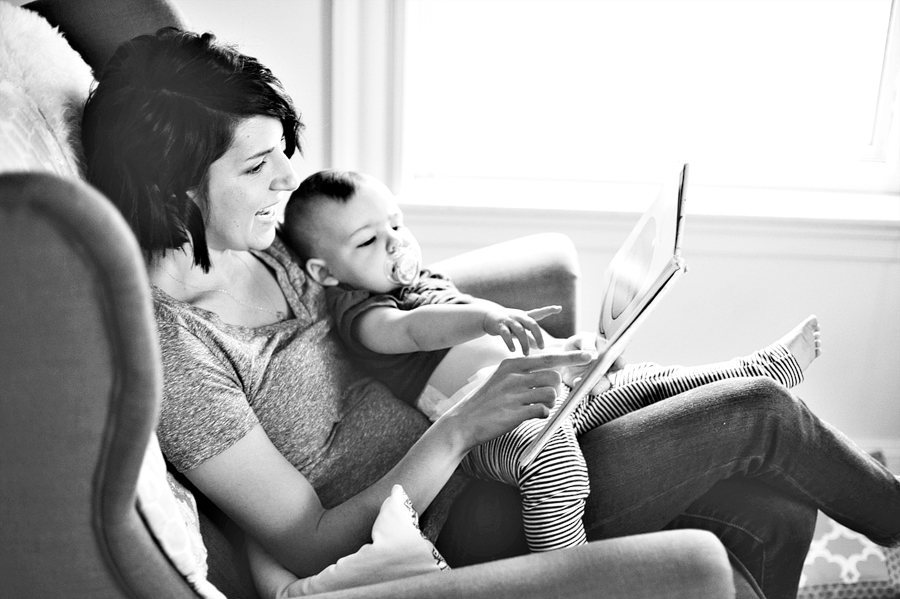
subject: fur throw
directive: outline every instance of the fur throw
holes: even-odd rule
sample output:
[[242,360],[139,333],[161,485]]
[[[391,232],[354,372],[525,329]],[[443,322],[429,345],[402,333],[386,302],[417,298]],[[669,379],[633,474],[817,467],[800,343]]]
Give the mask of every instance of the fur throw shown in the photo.
[[63,36],[42,17],[31,11],[0,0],[0,172],[14,170],[49,170],[60,175],[82,177],[81,163],[80,122],[84,104],[93,82],[92,71],[78,53],[71,48]]

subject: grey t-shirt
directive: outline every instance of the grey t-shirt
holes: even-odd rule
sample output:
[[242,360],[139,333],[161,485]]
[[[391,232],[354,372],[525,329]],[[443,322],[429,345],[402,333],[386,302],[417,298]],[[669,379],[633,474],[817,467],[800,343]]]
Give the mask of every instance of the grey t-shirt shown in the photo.
[[158,434],[164,454],[179,471],[190,470],[236,443],[259,422],[277,449],[312,483],[326,508],[340,503],[375,482],[406,453],[430,423],[421,413],[393,397],[383,385],[365,375],[349,360],[326,312],[322,287],[306,278],[305,274],[278,239],[270,249],[256,254],[274,272],[295,317],[256,329],[225,324],[215,314],[174,299],[156,287],[152,288],[163,359],[164,388]]

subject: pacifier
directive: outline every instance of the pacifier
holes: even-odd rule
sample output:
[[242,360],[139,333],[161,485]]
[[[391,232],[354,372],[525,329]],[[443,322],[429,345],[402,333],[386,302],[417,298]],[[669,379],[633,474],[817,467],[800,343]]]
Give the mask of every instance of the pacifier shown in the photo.
[[419,256],[417,251],[412,245],[396,246],[389,254],[384,264],[384,269],[385,275],[391,282],[401,285],[408,285],[414,282],[419,273]]

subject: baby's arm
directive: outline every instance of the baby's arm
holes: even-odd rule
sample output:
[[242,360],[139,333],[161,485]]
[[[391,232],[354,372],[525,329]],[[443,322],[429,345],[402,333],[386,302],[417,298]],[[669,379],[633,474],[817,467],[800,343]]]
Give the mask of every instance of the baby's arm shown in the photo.
[[560,312],[560,306],[550,306],[527,311],[506,308],[488,301],[477,300],[470,303],[450,304],[428,304],[406,311],[387,306],[371,308],[358,317],[354,330],[360,342],[371,351],[388,354],[430,351],[452,347],[487,334],[500,336],[511,351],[515,351],[514,338],[518,340],[524,354],[528,355],[531,345],[542,348],[544,344],[541,330],[537,322],[545,317]]

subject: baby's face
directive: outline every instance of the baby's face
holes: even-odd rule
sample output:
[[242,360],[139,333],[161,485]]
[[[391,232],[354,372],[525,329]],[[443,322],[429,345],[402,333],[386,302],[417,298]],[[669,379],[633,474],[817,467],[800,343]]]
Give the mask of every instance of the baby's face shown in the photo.
[[[343,284],[377,293],[384,293],[415,281],[420,265],[420,248],[413,234],[403,223],[403,215],[393,195],[387,187],[377,181],[365,181],[351,199],[344,203],[331,201],[320,201],[314,208],[314,216],[318,224],[316,237],[317,257],[325,262],[331,275]],[[397,256],[407,252],[411,254],[414,263],[414,276],[391,276],[391,266],[395,264]]]

